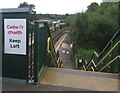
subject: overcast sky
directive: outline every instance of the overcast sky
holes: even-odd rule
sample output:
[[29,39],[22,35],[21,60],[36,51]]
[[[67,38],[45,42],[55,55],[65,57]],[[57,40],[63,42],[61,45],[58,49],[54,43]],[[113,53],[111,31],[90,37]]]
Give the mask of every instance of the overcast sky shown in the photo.
[[36,6],[35,9],[37,13],[41,13],[46,14],[46,13],[53,14],[64,14],[68,13],[71,14],[79,12],[84,11],[86,10],[88,5],[89,5],[93,2],[97,2],[98,4],[102,3],[103,0],[2,0],[0,4],[0,8],[16,8],[18,7],[20,3],[25,2],[27,2],[29,4],[34,4]]

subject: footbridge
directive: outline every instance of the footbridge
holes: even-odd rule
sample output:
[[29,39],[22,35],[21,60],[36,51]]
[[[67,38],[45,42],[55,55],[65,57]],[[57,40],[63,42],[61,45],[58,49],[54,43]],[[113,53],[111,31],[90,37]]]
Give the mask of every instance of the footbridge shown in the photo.
[[[88,62],[84,60],[81,65],[81,70],[77,70],[77,66],[72,49],[70,46],[71,42],[69,34],[69,29],[65,29],[62,31],[62,35],[59,36],[60,33],[56,36],[51,35],[48,24],[47,22],[36,21],[32,22],[30,20],[31,15],[29,9],[25,8],[20,8],[18,9],[2,9],[2,11],[0,11],[0,14],[2,14],[2,24],[3,32],[2,39],[3,37],[2,59],[2,73],[3,91],[94,91],[92,92],[98,91],[102,91],[102,93],[106,92],[104,91],[111,92],[117,92],[119,91],[120,83],[119,77],[120,69],[120,31],[117,31],[116,33],[111,40],[103,50],[99,56],[95,51],[91,58]],[[61,37],[60,38],[56,40],[57,37]],[[10,47],[11,44],[14,47]],[[21,32],[16,32],[19,30]],[[8,32],[11,31],[13,32]]]

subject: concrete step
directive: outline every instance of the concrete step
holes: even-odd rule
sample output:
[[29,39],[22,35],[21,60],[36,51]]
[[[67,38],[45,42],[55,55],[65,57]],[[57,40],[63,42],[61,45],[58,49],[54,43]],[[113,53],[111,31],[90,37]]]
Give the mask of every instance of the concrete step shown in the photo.
[[41,84],[45,84],[50,85],[59,86],[73,88],[77,88],[77,89],[79,88],[84,90],[97,91],[118,91],[118,75],[116,74],[105,73],[87,72],[78,70],[68,69],[63,69],[51,68],[47,68],[47,69],[43,77],[40,82]]

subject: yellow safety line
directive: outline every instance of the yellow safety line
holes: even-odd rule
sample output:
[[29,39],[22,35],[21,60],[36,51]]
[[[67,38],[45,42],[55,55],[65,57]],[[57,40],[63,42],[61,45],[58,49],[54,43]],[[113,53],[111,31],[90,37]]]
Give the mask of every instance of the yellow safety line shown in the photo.
[[86,66],[87,65],[87,61],[85,61]]
[[101,69],[100,68],[99,72],[106,68],[106,67],[112,63],[118,58],[120,58],[120,56],[115,57],[113,60],[112,60],[106,65]]
[[95,71],[93,67],[92,67],[88,70],[89,72],[91,68],[92,70],[92,71],[96,72]]
[[113,51],[120,42],[119,40],[111,49],[100,61],[96,66],[96,67],[108,56],[112,51],[112,49]]
[[93,67],[92,66],[91,68],[94,73],[95,71]]
[[63,68],[63,64],[61,64],[62,69]]
[[83,67],[86,72],[86,69],[84,65],[83,66]]
[[57,51],[65,38],[66,38],[67,34],[65,34],[60,42],[57,46],[55,50]]
[[96,67],[96,65],[94,61],[92,60],[93,65]]
[[57,64],[59,62],[60,58],[58,56]]
[[92,62],[91,60],[86,68],[87,69],[91,63]]

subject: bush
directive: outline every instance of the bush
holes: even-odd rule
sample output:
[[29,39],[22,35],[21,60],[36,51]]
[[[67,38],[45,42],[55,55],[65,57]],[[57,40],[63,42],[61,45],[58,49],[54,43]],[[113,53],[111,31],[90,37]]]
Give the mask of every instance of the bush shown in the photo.
[[119,28],[118,23],[118,10],[117,3],[103,3],[99,6],[98,4],[94,3],[89,6],[87,11],[85,12],[75,14],[68,16],[66,20],[66,24],[70,27],[71,27],[71,31],[70,33],[71,39],[75,46],[75,48],[73,49],[77,50],[78,57],[84,58],[84,56],[87,60],[95,49],[96,50],[99,52],[101,52],[106,45],[112,37],[114,34],[118,29]]
[[84,59],[85,60],[86,58],[87,62],[91,57],[94,51],[94,50],[87,49],[81,48],[80,47],[77,51],[77,57],[80,59]]

